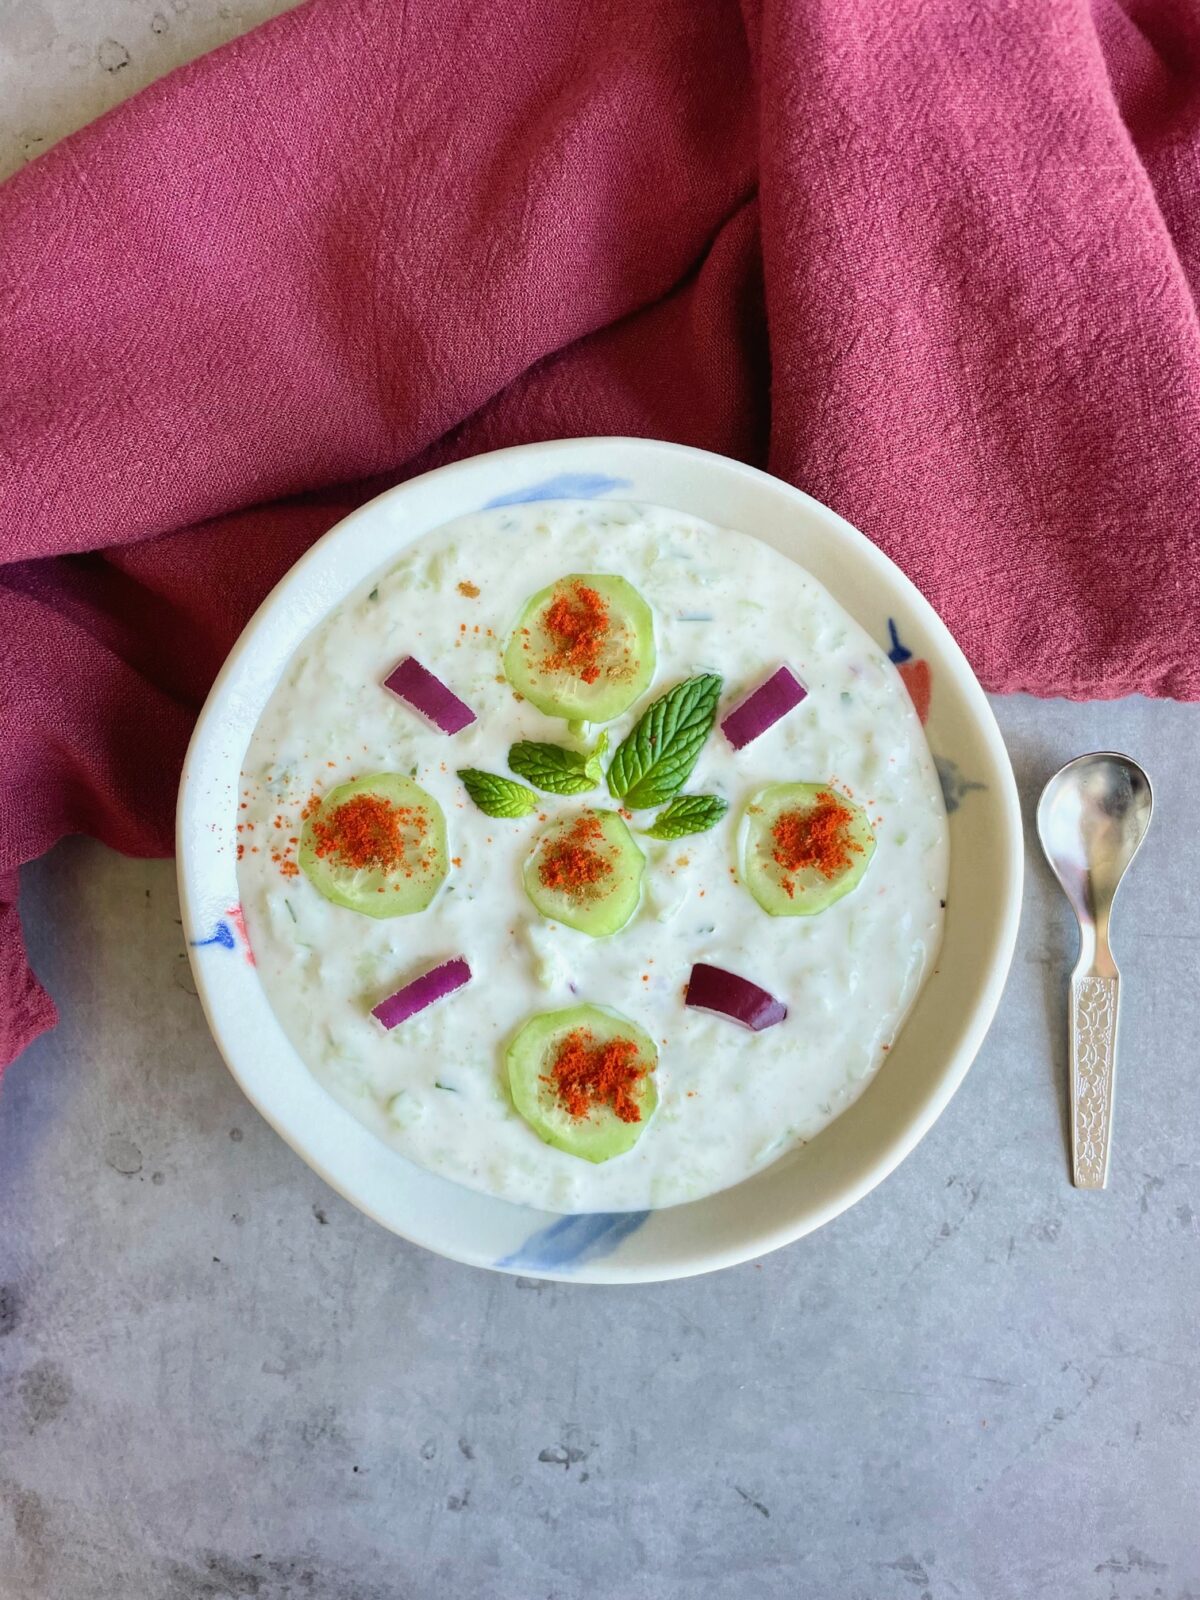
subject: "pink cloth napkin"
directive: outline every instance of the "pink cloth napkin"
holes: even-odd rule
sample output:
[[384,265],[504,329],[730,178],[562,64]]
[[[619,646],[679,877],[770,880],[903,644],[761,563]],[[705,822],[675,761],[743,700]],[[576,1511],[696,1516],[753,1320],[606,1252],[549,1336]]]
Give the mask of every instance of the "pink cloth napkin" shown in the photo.
[[637,433],[687,441],[763,464],[837,508],[879,542],[941,610],[988,688],[1072,695],[1200,695],[1197,600],[1200,566],[1200,8],[1186,0],[1055,0],[979,6],[956,0],[613,0],[579,7],[556,0],[318,0],[172,76],[29,166],[0,190],[0,1062],[53,1022],[53,1006],[26,967],[16,909],[18,866],[76,830],[132,853],[169,853],[175,784],[190,725],[218,664],[262,595],[315,537],[372,492],[430,465],[504,444],[575,433]]

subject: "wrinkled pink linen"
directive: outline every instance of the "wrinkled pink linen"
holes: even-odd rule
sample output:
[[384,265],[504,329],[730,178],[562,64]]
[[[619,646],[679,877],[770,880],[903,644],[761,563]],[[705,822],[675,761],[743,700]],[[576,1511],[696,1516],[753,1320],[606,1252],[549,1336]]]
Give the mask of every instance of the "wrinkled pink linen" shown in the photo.
[[220,661],[263,594],[314,538],[371,493],[429,466],[500,445],[572,434],[639,434],[682,440],[763,464],[845,513],[909,573],[948,621],[987,687],[1047,694],[1199,696],[1197,595],[1200,572],[1200,10],[1189,0],[1043,0],[1027,5],[936,0],[747,0],[613,0],[577,7],[554,0],[318,0],[173,75],[42,157],[0,190],[0,1063],[54,1021],[53,1006],[26,967],[16,909],[17,867],[77,830],[131,853],[169,854],[176,780],[191,723]]

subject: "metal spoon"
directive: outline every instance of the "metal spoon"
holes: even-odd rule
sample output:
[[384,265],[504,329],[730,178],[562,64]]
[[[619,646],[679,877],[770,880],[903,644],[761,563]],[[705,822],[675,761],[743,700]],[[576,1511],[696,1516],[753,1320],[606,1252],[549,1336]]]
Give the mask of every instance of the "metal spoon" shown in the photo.
[[1111,909],[1121,879],[1145,836],[1152,815],[1153,795],[1148,776],[1133,759],[1112,751],[1080,756],[1057,771],[1044,788],[1037,809],[1037,830],[1044,853],[1074,910],[1080,926],[1080,957],[1071,979],[1070,1050],[1073,1181],[1076,1187],[1098,1189],[1107,1184],[1117,1037],[1119,973],[1107,942]]

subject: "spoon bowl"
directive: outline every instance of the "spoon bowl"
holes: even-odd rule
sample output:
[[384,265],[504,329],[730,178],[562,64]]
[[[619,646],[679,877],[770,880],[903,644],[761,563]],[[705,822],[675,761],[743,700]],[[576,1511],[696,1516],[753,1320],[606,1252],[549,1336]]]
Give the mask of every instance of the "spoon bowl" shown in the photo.
[[1087,923],[1106,929],[1116,891],[1148,828],[1153,808],[1152,786],[1144,770],[1130,758],[1112,751],[1082,755],[1061,768],[1047,783],[1037,807],[1037,829],[1043,850],[1084,930]]
[[1109,946],[1109,925],[1116,892],[1148,829],[1154,803],[1149,777],[1133,758],[1114,752],[1094,752],[1070,761],[1049,780],[1039,800],[1036,822],[1042,849],[1078,919],[1080,930],[1080,957],[1072,978],[1070,1033],[1073,1175],[1077,1187],[1102,1188],[1107,1182],[1116,1045],[1119,974]]

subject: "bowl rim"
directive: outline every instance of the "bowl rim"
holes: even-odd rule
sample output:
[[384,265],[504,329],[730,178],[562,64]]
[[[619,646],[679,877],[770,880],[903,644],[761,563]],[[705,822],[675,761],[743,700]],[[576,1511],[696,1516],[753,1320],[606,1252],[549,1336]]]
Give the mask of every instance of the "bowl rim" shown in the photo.
[[[195,724],[182,769],[176,815],[177,876],[184,928],[196,927],[197,896],[190,880],[193,854],[185,817],[213,720],[259,627],[328,555],[332,542],[349,538],[356,524],[433,483],[471,474],[480,476],[518,460],[542,464],[564,456],[583,459],[596,452],[611,467],[612,456],[645,457],[644,468],[652,475],[655,461],[700,462],[777,494],[820,523],[900,595],[953,674],[985,750],[1002,824],[1002,875],[989,962],[934,1085],[857,1178],[844,1184],[822,1204],[809,1204],[802,1214],[749,1229],[736,1244],[714,1248],[679,1261],[623,1263],[618,1255],[561,1270],[493,1258],[464,1242],[460,1249],[422,1236],[422,1229],[388,1213],[357,1191],[353,1177],[331,1171],[252,1083],[239,1058],[239,1044],[218,1013],[219,1000],[193,940],[187,947],[200,1003],[217,1049],[244,1094],[268,1123],[318,1176],[352,1205],[400,1237],[463,1264],[555,1281],[607,1283],[657,1282],[692,1276],[759,1258],[816,1230],[855,1204],[893,1172],[938,1120],[964,1079],[995,1016],[1013,958],[1020,916],[1024,865],[1023,829],[1018,793],[1008,753],[988,700],[959,645],[929,601],[879,547],[831,508],[769,472],[704,449],[645,438],[601,435],[534,442],[469,456],[410,478],[363,502],[327,530],[279,579],[246,623],[217,674]],[[652,502],[642,491],[623,496],[615,491],[601,498]],[[324,616],[350,589],[346,587],[322,601]],[[434,521],[413,532],[417,538],[441,525]],[[465,514],[454,510],[443,523]],[[305,622],[305,634],[320,621]],[[389,551],[377,564],[396,557]]]

